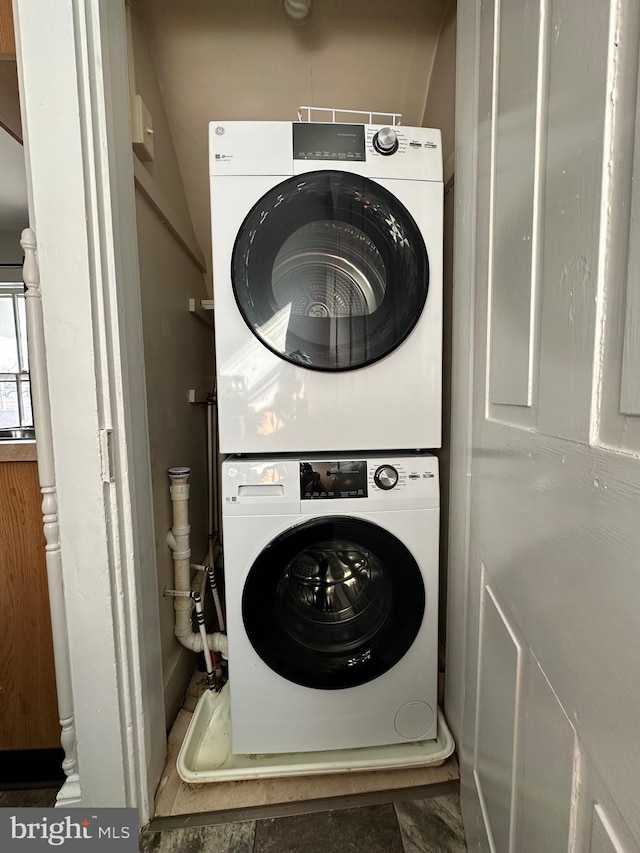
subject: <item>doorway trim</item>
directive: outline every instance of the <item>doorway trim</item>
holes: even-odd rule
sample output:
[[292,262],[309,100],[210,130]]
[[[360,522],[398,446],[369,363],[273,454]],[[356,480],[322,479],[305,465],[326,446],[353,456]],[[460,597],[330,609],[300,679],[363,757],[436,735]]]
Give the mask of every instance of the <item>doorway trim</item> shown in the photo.
[[142,333],[127,71],[125,4],[89,0],[59,0],[44,4],[30,0],[13,0],[28,182],[30,225],[37,234],[51,418],[51,435],[59,506],[60,540],[80,787],[79,806],[137,806],[143,825],[153,814],[153,797],[164,765],[166,745]]

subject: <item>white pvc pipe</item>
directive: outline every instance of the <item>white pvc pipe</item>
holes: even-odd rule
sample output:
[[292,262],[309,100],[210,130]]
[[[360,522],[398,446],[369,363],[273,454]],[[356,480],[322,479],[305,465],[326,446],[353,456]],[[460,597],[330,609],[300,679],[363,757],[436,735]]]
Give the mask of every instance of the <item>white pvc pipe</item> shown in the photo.
[[[167,536],[167,543],[173,553],[175,590],[180,593],[191,594],[191,565],[190,530],[188,510],[190,469],[187,467],[169,468],[170,490],[172,504],[173,524]],[[175,616],[174,633],[179,642],[185,647],[193,651],[200,652],[204,650],[204,642],[200,632],[193,632],[191,622],[192,602],[190,597],[179,595],[174,600]],[[228,655],[228,645],[226,635],[219,633],[206,635],[208,649],[220,652],[225,659]]]
[[[172,504],[172,527],[167,536],[167,543],[173,553],[175,584],[175,589],[180,592],[191,592],[190,547],[190,529],[188,513],[188,504],[190,488],[189,483],[190,467],[169,469],[170,487],[170,492]],[[191,618],[192,603],[190,598],[176,597],[174,602],[175,614],[175,634],[179,641],[192,633]]]
[[312,0],[283,0],[284,4],[284,10],[291,20],[296,24],[301,24],[305,22],[311,14],[312,4]]
[[[207,635],[209,649],[220,653],[224,659],[228,659],[228,644],[227,635],[217,632]],[[186,648],[198,653],[203,651],[203,643],[202,638],[198,632],[192,632],[188,635],[180,636],[176,635],[181,644]]]

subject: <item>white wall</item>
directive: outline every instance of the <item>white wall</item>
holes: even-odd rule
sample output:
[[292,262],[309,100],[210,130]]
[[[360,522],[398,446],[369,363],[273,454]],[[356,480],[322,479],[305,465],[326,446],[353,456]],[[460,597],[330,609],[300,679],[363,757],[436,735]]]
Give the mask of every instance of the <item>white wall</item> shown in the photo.
[[[173,588],[173,559],[164,539],[172,521],[166,469],[179,465],[191,466],[192,542],[194,561],[200,561],[206,553],[206,410],[188,403],[188,389],[195,388],[201,399],[212,386],[214,368],[212,330],[188,312],[188,298],[206,298],[206,292],[201,271],[163,222],[140,189],[136,193],[136,206],[151,463],[155,525],[161,635],[167,721],[171,723],[179,707],[196,658],[180,646],[173,634],[173,599],[163,596],[164,588]],[[183,232],[195,243],[187,204],[162,96],[139,19],[133,12],[133,44],[136,90],[142,97],[152,116],[154,132],[154,160],[136,165],[145,170],[162,198],[166,199]]]
[[19,242],[21,231],[29,224],[24,150],[21,144],[0,127],[0,263],[22,264],[23,252]]
[[[22,265],[23,255],[22,249],[20,245],[20,238],[21,228],[13,228],[9,230],[0,230],[0,264],[13,264]],[[26,227],[28,223],[26,220],[22,227]]]
[[449,0],[445,16],[439,36],[430,77],[426,104],[422,122],[423,126],[440,128],[442,132],[443,156],[445,167],[445,182],[450,178],[453,164],[448,162],[453,156],[455,140],[455,89],[456,67],[456,0]]

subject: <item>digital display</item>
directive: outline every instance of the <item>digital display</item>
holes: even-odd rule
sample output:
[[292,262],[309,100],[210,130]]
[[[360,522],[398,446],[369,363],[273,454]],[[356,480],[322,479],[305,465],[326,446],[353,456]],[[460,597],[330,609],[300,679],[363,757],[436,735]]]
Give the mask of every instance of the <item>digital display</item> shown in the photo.
[[362,161],[366,160],[364,125],[343,124],[293,123],[293,157],[297,160]]
[[306,461],[300,462],[300,489],[301,499],[307,500],[351,498],[367,498],[367,461],[352,461],[329,462]]

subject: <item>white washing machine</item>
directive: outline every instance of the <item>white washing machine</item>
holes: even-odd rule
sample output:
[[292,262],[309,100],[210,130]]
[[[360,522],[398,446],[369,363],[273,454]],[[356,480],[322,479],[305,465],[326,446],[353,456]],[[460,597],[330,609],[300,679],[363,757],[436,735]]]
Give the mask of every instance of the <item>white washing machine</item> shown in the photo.
[[299,752],[381,745],[436,738],[439,498],[438,462],[432,455],[311,455],[293,458],[228,458],[223,464],[222,485],[232,742],[234,754]]
[[210,126],[210,168],[215,319],[220,445],[222,453],[271,453],[361,449],[430,449],[441,445],[442,259],[443,201],[441,137],[437,129],[346,124],[271,122],[213,122]]

